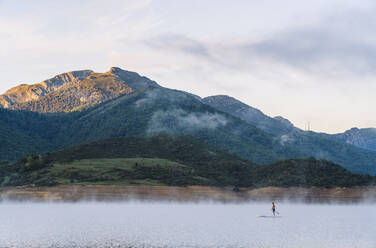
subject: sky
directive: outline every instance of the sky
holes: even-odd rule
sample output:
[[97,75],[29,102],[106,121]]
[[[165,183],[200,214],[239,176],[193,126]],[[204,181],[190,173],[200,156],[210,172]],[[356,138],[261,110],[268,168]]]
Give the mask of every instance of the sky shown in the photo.
[[106,72],[113,66],[137,72],[154,80],[165,87],[187,91],[203,97],[220,94],[230,95],[270,116],[284,116],[303,130],[309,122],[313,131],[332,133],[342,132],[353,127],[376,127],[376,44],[376,2],[361,0],[303,0],[237,0],[233,1],[221,0],[86,0],[49,1],[45,0],[0,0],[0,93],[20,84],[34,84],[64,72],[83,69],[91,69],[97,72]]

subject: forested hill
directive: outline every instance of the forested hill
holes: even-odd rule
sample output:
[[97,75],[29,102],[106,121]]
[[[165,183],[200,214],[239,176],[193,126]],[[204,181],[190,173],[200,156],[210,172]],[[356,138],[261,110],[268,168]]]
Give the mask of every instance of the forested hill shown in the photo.
[[354,174],[348,171],[339,165],[329,161],[323,160],[317,160],[312,157],[305,159],[292,159],[284,160],[268,165],[257,167],[254,174],[254,184],[258,187],[270,186],[283,187],[294,186],[307,187],[311,186],[326,187],[344,187],[359,186],[376,185],[376,177],[367,175]]
[[76,160],[88,159],[107,158],[161,158],[194,166],[207,165],[213,165],[217,163],[235,163],[245,165],[252,165],[252,163],[237,156],[220,150],[201,141],[189,135],[176,135],[161,134],[153,136],[139,137],[115,138],[100,140],[70,147],[51,153],[46,154],[45,158],[50,161],[59,162],[70,162]]
[[101,140],[64,149],[60,151],[43,155],[33,154],[22,158],[14,164],[0,163],[0,182],[3,186],[26,185],[52,186],[58,184],[101,184],[150,185],[176,185],[181,186],[190,185],[229,186],[236,188],[243,187],[256,188],[270,186],[288,187],[292,186],[303,187],[339,187],[368,186],[376,184],[373,176],[352,174],[340,166],[328,161],[311,158],[283,160],[269,165],[260,166],[254,165],[250,162],[212,147],[190,136],[182,135],[165,135],[146,137],[132,137]]

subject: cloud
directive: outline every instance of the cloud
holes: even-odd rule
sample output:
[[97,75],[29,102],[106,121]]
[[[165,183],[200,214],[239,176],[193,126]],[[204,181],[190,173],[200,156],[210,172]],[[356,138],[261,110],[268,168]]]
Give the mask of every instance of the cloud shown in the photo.
[[176,34],[164,34],[150,39],[145,41],[145,44],[151,47],[151,48],[167,50],[175,52],[180,52],[194,56],[210,58],[211,57],[208,46],[204,43],[197,40],[192,39],[184,35]]
[[359,10],[354,9],[328,14],[315,23],[302,26],[297,25],[275,32],[257,37],[241,37],[229,39],[209,40],[195,39],[182,34],[163,34],[145,41],[146,45],[154,49],[160,49],[167,53],[180,53],[212,64],[242,71],[251,69],[255,71],[257,66],[263,63],[271,65],[289,67],[307,73],[319,73],[323,75],[354,74],[375,74],[376,58],[376,17],[373,13],[376,9],[373,4],[371,9]]
[[180,130],[184,130],[189,133],[196,132],[202,129],[215,129],[220,126],[223,126],[227,124],[227,119],[223,116],[219,114],[205,113],[190,113],[182,109],[173,109],[169,110],[163,111],[162,110],[155,112],[149,122],[148,131],[151,134],[164,132],[173,133]]
[[287,144],[290,143],[294,142],[296,140],[293,137],[287,134],[288,135],[283,135],[279,137],[279,140],[280,144],[284,146],[287,142]]
[[[319,23],[315,25],[284,30],[255,43],[245,44],[242,48],[245,54],[272,59],[280,63],[286,64],[302,70],[310,70],[320,72],[328,72],[325,68],[337,70],[346,70],[356,74],[367,73],[374,73],[374,68],[376,64],[376,41],[374,31],[376,27],[376,19],[371,12],[348,11],[339,15],[326,18]],[[354,20],[354,16],[358,17]]]

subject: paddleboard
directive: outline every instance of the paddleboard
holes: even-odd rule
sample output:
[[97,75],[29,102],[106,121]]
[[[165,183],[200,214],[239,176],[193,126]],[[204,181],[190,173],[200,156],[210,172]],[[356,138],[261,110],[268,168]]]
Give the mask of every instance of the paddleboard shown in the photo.
[[258,218],[284,218],[287,216],[272,216],[260,215],[255,216]]

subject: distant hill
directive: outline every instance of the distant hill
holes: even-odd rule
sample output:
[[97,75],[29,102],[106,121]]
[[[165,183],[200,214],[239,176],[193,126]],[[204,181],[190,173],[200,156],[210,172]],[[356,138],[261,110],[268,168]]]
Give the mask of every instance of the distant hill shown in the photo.
[[302,187],[309,187],[313,186],[322,187],[346,187],[359,186],[376,185],[376,178],[366,175],[353,174],[342,167],[332,162],[324,160],[317,160],[314,158],[309,158],[307,159],[291,159],[279,161],[270,165],[261,166],[256,169],[254,175],[254,184],[258,187],[272,186],[281,187],[295,186]]
[[[353,132],[348,133],[343,136],[339,135],[332,136],[324,133],[317,133],[310,131],[304,131],[295,127],[289,120],[279,116],[272,118],[264,114],[259,110],[247,105],[232,97],[221,95],[208,97],[201,100],[202,102],[211,106],[218,110],[225,112],[236,117],[269,133],[284,146],[294,147],[303,154],[317,158],[333,161],[354,172],[363,173],[366,171],[369,173],[376,173],[375,168],[376,164],[373,160],[375,155],[373,151],[365,150],[371,147],[372,142],[376,142],[376,132],[372,134],[372,130],[364,130],[361,139],[359,133],[351,139]],[[355,137],[359,138],[356,143]]]
[[221,151],[190,136],[182,135],[157,135],[148,137],[134,137],[107,139],[67,148],[57,152],[47,154],[43,156],[35,154],[23,157],[15,164],[0,163],[0,183],[5,186],[18,185],[32,185],[49,186],[59,184],[114,184],[169,185],[202,185],[219,186],[246,187],[256,188],[270,186],[289,187],[293,186],[302,187],[346,187],[375,185],[375,177],[353,174],[336,164],[326,161],[312,158],[283,160],[270,165],[257,166],[234,155]]
[[365,128],[361,129],[355,128],[353,128],[343,133],[335,134],[332,136],[345,143],[349,144],[362,148],[371,150],[376,151],[376,128]]

